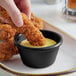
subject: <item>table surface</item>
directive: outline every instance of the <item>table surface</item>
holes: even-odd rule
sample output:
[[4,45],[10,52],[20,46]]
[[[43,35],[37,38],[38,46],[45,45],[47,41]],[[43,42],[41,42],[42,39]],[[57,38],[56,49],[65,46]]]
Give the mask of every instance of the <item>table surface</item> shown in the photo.
[[[65,25],[67,24],[68,26],[70,26],[71,28],[73,28],[73,31],[70,32],[69,34],[75,38],[73,35],[71,34],[72,32],[76,32],[74,29],[76,28],[75,26],[75,23],[72,23],[71,24],[65,21],[64,23],[64,20],[59,18],[60,13],[57,11],[58,10],[60,11],[61,8],[63,7],[59,7],[61,4],[57,4],[57,5],[48,5],[48,4],[42,2],[40,3],[40,1],[36,3],[36,1],[34,2],[32,1],[32,11],[36,16],[38,16],[44,19],[44,20],[46,20],[48,23],[53,24],[55,25],[55,27],[57,27],[61,29],[64,26],[65,28],[63,29],[62,30],[66,31],[66,29],[68,29],[68,32],[70,28],[67,28],[67,26],[64,26]],[[11,75],[0,69],[0,76],[13,76],[13,75]],[[64,75],[64,76],[76,76],[76,73],[70,74],[70,75]],[[59,8],[56,9],[56,7],[59,7]],[[74,27],[71,26],[73,24]],[[57,22],[60,21],[60,23]],[[59,27],[59,25],[62,25]],[[43,12],[43,11],[45,11]],[[65,28],[66,28],[66,29]]]

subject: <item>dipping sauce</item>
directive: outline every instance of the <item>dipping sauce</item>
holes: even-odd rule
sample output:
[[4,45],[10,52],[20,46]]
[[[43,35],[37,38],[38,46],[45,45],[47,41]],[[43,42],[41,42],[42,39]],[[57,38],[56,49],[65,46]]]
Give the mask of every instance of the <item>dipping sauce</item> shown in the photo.
[[23,40],[20,44],[23,46],[36,48],[46,47],[51,46],[56,44],[56,41],[52,40],[53,39],[46,38],[46,44],[42,46],[34,46],[30,44],[27,40]]

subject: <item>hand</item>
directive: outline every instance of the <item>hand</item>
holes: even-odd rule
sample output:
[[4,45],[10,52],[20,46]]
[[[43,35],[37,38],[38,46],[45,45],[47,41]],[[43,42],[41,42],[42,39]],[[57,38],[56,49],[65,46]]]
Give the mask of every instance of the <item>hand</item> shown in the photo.
[[31,12],[30,1],[28,0],[0,0],[0,6],[1,6],[7,10],[11,18],[15,25],[19,27],[23,25],[23,22],[22,17],[20,11],[23,12],[30,18],[31,13],[30,10]]

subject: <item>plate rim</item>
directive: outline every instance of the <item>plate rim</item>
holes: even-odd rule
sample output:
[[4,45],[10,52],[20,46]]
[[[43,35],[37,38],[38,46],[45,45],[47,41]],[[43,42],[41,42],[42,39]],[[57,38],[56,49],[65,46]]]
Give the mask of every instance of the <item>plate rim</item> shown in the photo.
[[9,73],[17,75],[33,75],[37,76],[38,75],[38,76],[51,75],[61,75],[70,74],[76,72],[76,67],[74,68],[73,68],[63,71],[58,72],[46,73],[39,74],[27,73],[18,72],[14,70],[11,69],[5,65],[1,63],[0,64],[0,68],[4,70]]

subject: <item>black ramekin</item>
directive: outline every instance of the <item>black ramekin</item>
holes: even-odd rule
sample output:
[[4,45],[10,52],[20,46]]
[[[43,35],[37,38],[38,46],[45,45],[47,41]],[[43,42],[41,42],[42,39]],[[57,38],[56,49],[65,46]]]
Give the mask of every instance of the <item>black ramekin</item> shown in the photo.
[[37,48],[27,47],[20,45],[20,42],[26,39],[24,36],[25,35],[20,34],[16,35],[14,39],[15,44],[17,47],[19,51],[22,61],[24,64],[34,68],[43,68],[48,66],[54,63],[55,60],[60,46],[61,45],[63,40],[62,39],[62,38],[58,33],[47,30],[41,30],[41,31],[46,38],[49,38],[54,40],[58,43],[52,46],[47,47]]

